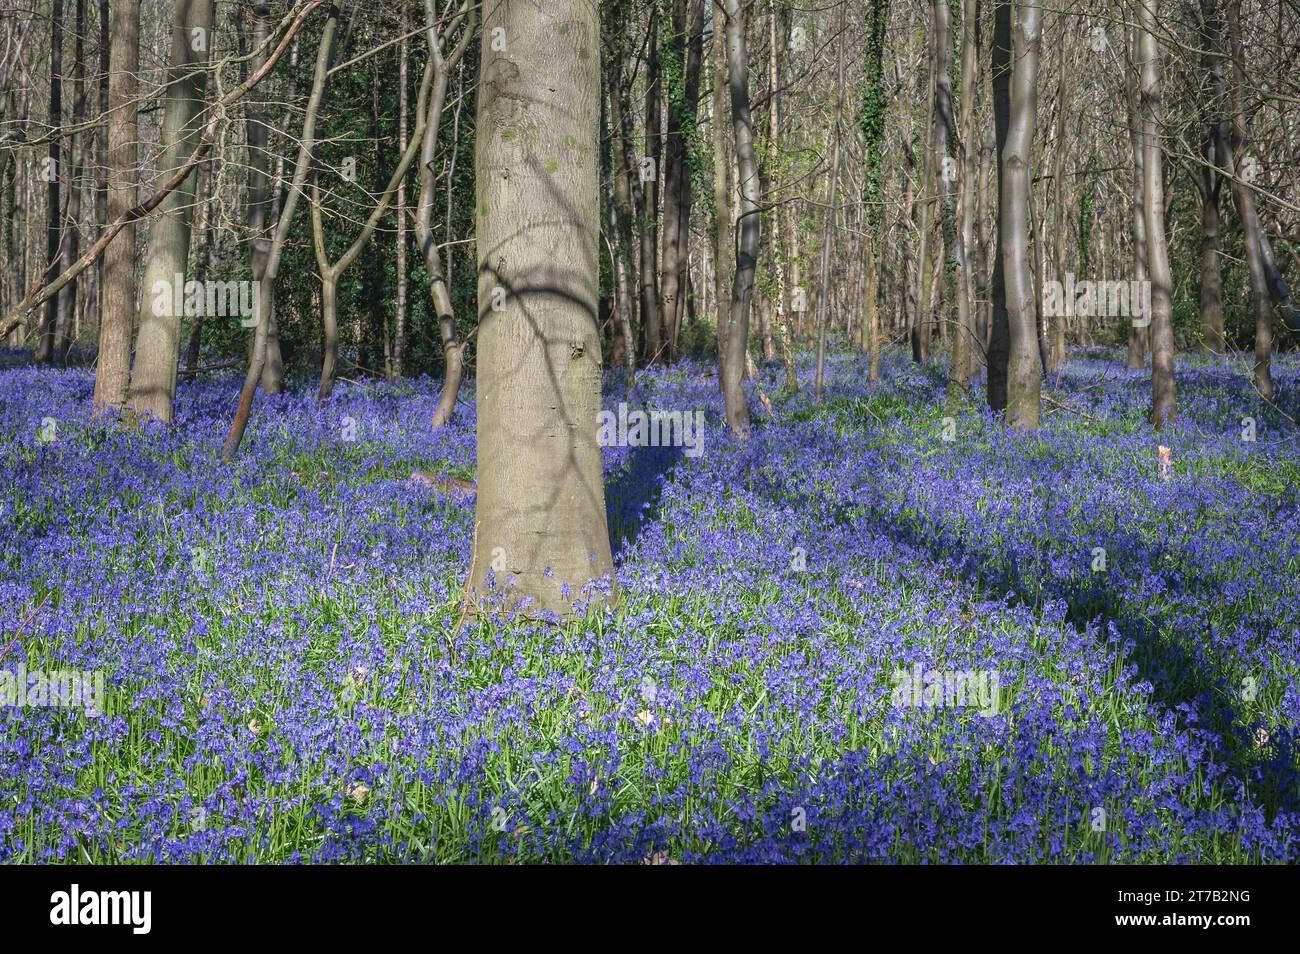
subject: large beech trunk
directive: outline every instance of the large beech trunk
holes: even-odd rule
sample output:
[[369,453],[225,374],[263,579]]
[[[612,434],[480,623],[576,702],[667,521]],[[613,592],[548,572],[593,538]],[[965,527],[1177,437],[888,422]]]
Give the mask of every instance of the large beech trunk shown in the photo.
[[476,130],[476,155],[479,330],[477,392],[477,488],[475,544],[467,587],[467,608],[476,609],[481,598],[496,594],[507,607],[532,615],[570,616],[578,599],[615,599],[612,582],[584,594],[585,583],[613,576],[597,425],[601,402],[601,342],[598,325],[600,30],[596,0],[549,0],[544,4],[489,0],[484,7]]

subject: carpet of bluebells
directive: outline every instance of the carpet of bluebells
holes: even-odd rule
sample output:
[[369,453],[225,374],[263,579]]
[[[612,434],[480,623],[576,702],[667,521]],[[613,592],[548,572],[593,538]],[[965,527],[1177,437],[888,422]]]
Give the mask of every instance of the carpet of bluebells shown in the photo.
[[[237,462],[216,461],[239,381],[230,376],[182,383],[174,427],[92,418],[90,371],[37,369],[13,356],[0,373],[0,669],[102,671],[107,686],[100,717],[69,708],[0,707],[0,862],[502,861],[1293,862],[1300,860],[1300,646],[1300,446],[1293,423],[1300,361],[1278,360],[1279,411],[1254,398],[1243,361],[1179,360],[1180,422],[1157,438],[1147,422],[1150,374],[1123,370],[1122,354],[1076,354],[1046,388],[1044,428],[1033,436],[1008,432],[972,396],[950,397],[942,368],[888,355],[876,385],[855,356],[830,359],[825,399],[782,391],[776,366],[753,383],[754,434],[743,444],[727,436],[715,371],[699,362],[607,379],[606,405],[705,411],[708,433],[698,458],[674,448],[606,448],[608,509],[623,603],[562,625],[482,617],[453,632],[472,541],[473,503],[412,473],[474,477],[473,387],[451,427],[429,431],[438,383],[349,384],[319,408],[309,388],[260,399]],[[893,676],[918,664],[928,670],[997,671],[999,710],[894,705]],[[1159,443],[1172,448],[1172,473],[1160,473]]]

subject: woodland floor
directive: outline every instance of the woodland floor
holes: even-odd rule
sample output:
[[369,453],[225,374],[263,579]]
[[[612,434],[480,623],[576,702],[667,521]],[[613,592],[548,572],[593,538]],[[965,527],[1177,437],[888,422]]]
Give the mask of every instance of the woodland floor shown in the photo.
[[[1036,435],[1009,434],[977,401],[949,402],[942,368],[889,355],[876,386],[857,357],[832,358],[824,403],[813,406],[809,367],[800,394],[783,394],[779,366],[761,372],[775,420],[754,400],[755,432],[743,445],[726,436],[713,366],[697,362],[642,373],[631,393],[611,374],[605,402],[706,412],[703,454],[668,448],[607,448],[607,492],[623,605],[562,626],[485,620],[451,633],[474,529],[471,502],[410,478],[415,470],[474,478],[472,387],[453,425],[431,433],[436,380],[367,387],[347,384],[321,409],[307,390],[259,400],[237,462],[216,462],[238,380],[182,381],[174,428],[92,420],[88,370],[0,369],[0,669],[103,671],[108,682],[103,716],[56,708],[0,708],[0,861],[721,861],[1300,861],[1300,595],[1300,444],[1294,424],[1253,397],[1247,362],[1179,361],[1180,422],[1157,439],[1146,422],[1150,374],[1124,371],[1121,354],[1076,355],[1047,383],[1044,426]],[[893,705],[894,674],[930,670],[997,672],[998,709]],[[1296,418],[1300,362],[1287,356],[1274,366],[1285,414]],[[1172,475],[1160,476],[1156,443],[1172,447]]]

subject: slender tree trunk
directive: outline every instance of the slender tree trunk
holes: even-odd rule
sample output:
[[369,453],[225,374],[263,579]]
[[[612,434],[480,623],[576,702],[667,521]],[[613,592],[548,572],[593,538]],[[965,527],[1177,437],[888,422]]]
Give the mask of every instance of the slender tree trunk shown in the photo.
[[[550,0],[544,5],[488,0],[484,8],[483,37],[500,28],[507,44],[482,43],[476,144],[479,334],[477,445],[478,474],[474,555],[467,583],[468,609],[489,593],[502,593],[507,606],[530,615],[574,613],[574,601],[615,599],[597,425],[601,404],[601,348],[598,324],[600,25],[596,0]],[[587,593],[587,582],[608,578],[609,587]],[[510,135],[482,135],[483,130],[510,131]]]
[[727,145],[730,117],[727,92],[726,42],[719,21],[720,10],[715,6],[713,13],[713,86],[712,111],[714,162],[715,248],[714,303],[719,361],[719,390],[725,393],[726,381],[724,372],[730,328],[730,312],[726,305],[734,269],[733,254],[735,248],[734,217],[731,202],[731,176]]
[[[267,259],[269,254],[268,211],[271,203],[270,154],[268,149],[269,127],[265,95],[258,90],[249,100],[247,106],[246,137],[249,151],[246,220],[250,236],[250,260],[252,280],[260,282],[264,280]],[[269,315],[267,354],[261,386],[266,393],[280,393],[283,388],[283,365],[274,311]],[[257,0],[252,5],[251,41],[253,49],[259,49],[269,34],[270,13],[268,0]],[[254,70],[264,64],[266,56],[264,52],[255,56],[253,63]]]
[[646,363],[653,364],[662,358],[663,340],[658,297],[658,269],[657,265],[659,178],[662,155],[661,123],[661,85],[658,31],[658,13],[650,19],[646,68],[645,114],[645,142],[649,176],[643,180],[640,229],[640,261],[639,274],[641,285],[640,301],[642,323],[646,338]]
[[1161,97],[1159,52],[1155,36],[1157,25],[1156,0],[1139,0],[1141,25],[1139,52],[1141,61],[1144,162],[1144,212],[1148,250],[1148,270],[1152,284],[1150,321],[1152,353],[1152,416],[1157,428],[1172,423],[1176,415],[1174,368],[1175,349],[1172,314],[1172,280],[1165,227],[1165,205],[1163,183],[1163,159],[1158,132]]
[[[407,233],[406,210],[406,184],[404,176],[398,184],[395,204],[396,230],[396,277],[395,310],[390,371],[393,379],[400,378],[403,372],[406,338],[407,306]],[[408,42],[404,37],[399,45],[399,152],[405,153],[408,143]],[[403,3],[400,20],[403,36],[409,31],[407,5]]]
[[[195,280],[201,288],[206,280],[211,260],[215,236],[215,230],[212,221],[214,198],[210,195],[211,181],[215,178],[212,165],[206,164],[200,167],[197,194],[206,198],[201,200],[196,227],[202,241],[198,252],[195,257]],[[200,357],[204,314],[200,309],[193,317],[186,354],[186,368],[192,372],[197,369]]]
[[885,238],[887,224],[882,178],[885,138],[885,114],[887,103],[884,68],[884,48],[888,9],[888,0],[871,0],[865,56],[861,123],[865,156],[864,173],[865,222],[864,247],[864,266],[866,275],[864,328],[869,359],[869,381],[876,382],[879,374],[880,332],[879,311],[880,289],[880,266],[877,249],[888,247]]
[[958,167],[957,243],[956,254],[958,269],[956,278],[958,317],[952,352],[951,383],[960,394],[968,388],[971,375],[972,336],[974,331],[972,312],[975,298],[971,262],[971,255],[974,236],[974,194],[977,171],[976,151],[970,148],[974,125],[977,63],[979,40],[979,24],[976,0],[963,0],[963,32],[960,88],[961,108]]
[[417,107],[417,123],[411,137],[386,185],[355,238],[339,258],[331,263],[328,257],[324,234],[323,207],[316,177],[313,172],[311,214],[313,242],[318,269],[322,277],[322,313],[324,329],[324,350],[321,376],[318,388],[318,401],[330,397],[334,388],[338,346],[337,301],[337,285],[343,274],[356,260],[373,236],[380,222],[396,195],[399,187],[416,156],[423,148],[423,136],[428,118],[428,101],[437,69],[435,60],[431,58],[427,62],[420,89]]
[[670,360],[676,359],[687,286],[690,211],[693,202],[690,153],[697,143],[696,115],[702,59],[704,21],[704,0],[673,0],[671,49],[675,62],[681,65],[682,77],[679,88],[675,77],[665,88],[667,107],[667,133],[664,175],[665,190],[662,276],[660,288],[663,328]]
[[991,287],[991,325],[987,356],[987,395],[989,407],[995,411],[1008,409],[1011,337],[1008,295],[1006,285],[1007,232],[1001,198],[1006,188],[1005,181],[1007,173],[1004,161],[1011,119],[1012,26],[1013,13],[1012,0],[995,0],[995,16],[991,57],[991,71],[995,140],[994,168],[996,172],[997,218]]
[[[67,148],[71,164],[62,249],[61,270],[70,268],[78,256],[82,208],[83,164],[82,158],[87,144],[86,133],[75,133],[68,138]],[[73,77],[73,102],[72,121],[74,128],[79,127],[85,119],[86,92],[84,43],[86,32],[85,20],[86,0],[75,0],[75,17]],[[55,353],[60,364],[66,367],[70,351],[76,337],[75,320],[79,303],[78,282],[74,281],[64,286],[58,298],[56,341]]]
[[[827,207],[823,237],[817,324],[817,344],[814,386],[814,402],[820,403],[823,389],[826,337],[831,295],[831,248],[834,243],[835,217],[838,202],[841,144],[840,122],[843,105],[844,71],[843,43],[842,38],[837,51],[837,74],[834,142],[830,175],[829,200]],[[842,6],[840,29],[844,28]]]
[[247,427],[253,400],[261,380],[267,354],[268,322],[264,317],[270,313],[274,298],[274,287],[285,243],[311,164],[315,146],[317,117],[325,89],[339,13],[337,6],[330,6],[318,47],[312,87],[307,103],[292,182],[285,195],[269,250],[263,281],[259,288],[255,339],[252,359],[240,392],[235,415],[221,451],[221,460],[228,463],[238,450]]
[[[772,151],[770,181],[772,192],[779,195],[784,171],[781,143],[784,117],[782,84],[784,75],[781,54],[784,31],[779,29],[776,3],[770,3],[767,18],[769,49],[768,54],[768,80],[770,92],[768,103],[769,140]],[[791,392],[799,390],[792,346],[789,304],[788,231],[782,236],[782,227],[789,219],[787,208],[777,208],[773,216],[776,249],[773,264],[777,286],[776,311],[777,339],[785,374],[785,388]]]
[[[428,275],[431,303],[438,320],[444,359],[443,383],[431,423],[433,429],[439,429],[452,418],[463,378],[465,342],[459,336],[441,255],[433,235],[431,226],[435,189],[434,163],[442,114],[446,100],[450,71],[460,63],[474,32],[478,9],[473,7],[463,14],[459,14],[441,30],[435,0],[425,0],[426,37],[434,72],[421,134],[420,169],[420,189],[415,222],[415,234]],[[444,44],[463,23],[465,27],[450,52],[444,52]]]
[[1232,152],[1234,179],[1234,193],[1241,221],[1251,287],[1251,294],[1255,307],[1254,379],[1256,388],[1265,400],[1272,400],[1271,354],[1273,345],[1273,312],[1261,243],[1262,236],[1252,188],[1241,176],[1249,138],[1245,99],[1247,77],[1240,21],[1241,0],[1229,0],[1227,7],[1227,22],[1232,62],[1231,104],[1232,118]]
[[1038,341],[1035,297],[1030,268],[1028,243],[1031,155],[1037,100],[1036,85],[1039,53],[1041,10],[1034,0],[1023,0],[1015,26],[1009,126],[1003,151],[999,224],[1005,282],[1009,337],[1007,423],[1022,430],[1038,428],[1041,381],[1041,365]]
[[932,241],[933,211],[937,203],[937,185],[941,157],[937,131],[941,122],[938,109],[940,74],[940,60],[947,48],[947,0],[930,0],[928,41],[929,42],[926,135],[921,164],[920,196],[917,203],[918,222],[918,242],[915,298],[917,303],[911,330],[912,361],[920,363],[928,359],[931,335],[930,318],[933,291],[932,272],[932,259],[936,257]]
[[[605,34],[608,114],[610,145],[611,208],[616,234],[610,237],[617,270],[622,269],[622,275],[616,274],[616,323],[619,333],[618,352],[614,359],[616,364],[620,358],[630,374],[635,372],[637,357],[634,314],[639,314],[637,263],[632,249],[640,247],[635,241],[632,224],[635,216],[633,201],[634,190],[640,190],[639,168],[632,151],[630,122],[623,105],[627,96],[623,75],[623,61],[626,54],[624,37],[627,27],[627,8],[622,3],[615,5],[602,25]],[[664,173],[669,196],[665,203],[666,237],[670,244],[676,235],[673,217],[676,213],[676,205],[672,194],[676,184],[671,166]],[[670,141],[668,152],[672,155],[673,147]]]
[[743,384],[748,342],[749,310],[760,238],[759,193],[760,188],[753,142],[753,128],[749,102],[746,27],[741,0],[722,0],[725,11],[728,81],[736,160],[740,183],[740,206],[736,226],[736,262],[722,376],[727,421],[733,433],[741,438],[749,432],[749,414]]
[[989,232],[990,216],[987,211],[993,206],[992,186],[996,136],[992,123],[985,128],[979,152],[979,169],[976,195],[975,232],[976,266],[974,270],[979,306],[976,310],[975,332],[979,347],[972,349],[972,357],[982,364],[988,365],[990,341],[994,324],[992,278],[989,266],[990,261],[989,246],[996,240]]
[[[622,362],[629,382],[636,373],[636,354],[632,314],[632,296],[629,284],[629,252],[630,230],[626,229],[620,215],[622,207],[616,194],[621,186],[626,191],[626,171],[615,155],[619,152],[615,110],[610,110],[606,115],[609,121],[608,184],[606,200],[606,245],[609,253],[614,282],[614,313],[612,320],[617,329],[617,337],[611,350],[612,361],[616,364]],[[608,100],[612,105],[618,101],[618,83],[610,83]]]
[[[96,0],[99,24],[97,49],[98,55],[98,65],[96,75],[98,98],[98,113],[104,120],[95,131],[94,190],[94,223],[91,234],[94,240],[108,221],[107,190],[109,105],[110,43],[110,13],[109,0]],[[103,308],[104,262],[102,258],[96,264],[94,311],[94,322],[97,336],[102,326]]]
[[[60,260],[63,234],[62,222],[61,185],[64,172],[61,137],[55,136],[50,139],[48,153],[42,175],[47,184],[47,259],[52,270]],[[48,125],[53,130],[62,129],[62,94],[63,0],[51,0],[50,89],[48,112]],[[47,303],[34,360],[39,363],[52,361],[61,295],[55,295]]]
[[[1126,91],[1128,102],[1128,121],[1134,168],[1132,208],[1133,223],[1134,279],[1143,284],[1148,280],[1148,258],[1145,211],[1145,178],[1144,171],[1145,153],[1142,140],[1141,109],[1138,74],[1139,65],[1135,55],[1126,76]],[[1149,339],[1149,326],[1139,326],[1131,321],[1129,330],[1127,366],[1131,371],[1145,368]],[[1136,27],[1130,46],[1135,52],[1138,44]]]
[[1202,146],[1202,167],[1198,184],[1201,201],[1202,225],[1202,261],[1199,305],[1202,347],[1207,353],[1222,353],[1225,349],[1224,321],[1222,297],[1220,196],[1222,181],[1217,171],[1216,152],[1224,117],[1224,57],[1221,52],[1224,30],[1223,18],[1219,5],[1220,0],[1201,0],[1202,70],[1208,80],[1208,95],[1204,105],[1206,131]]
[[[1067,80],[1073,21],[1061,18],[1062,34],[1059,41],[1056,123],[1053,164],[1054,222],[1053,251],[1055,276],[1058,281],[1065,281],[1065,271],[1066,211],[1068,203],[1065,174],[1065,162],[1068,151],[1066,144],[1067,127],[1066,123],[1069,86]],[[1050,345],[1046,352],[1046,371],[1053,373],[1059,372],[1065,358],[1067,316],[1063,313],[1050,315]],[[1040,314],[1042,314],[1041,295],[1045,275],[1040,275],[1036,286],[1040,295]],[[1049,316],[1043,314],[1043,323],[1047,322]]]
[[[111,41],[106,178],[106,222],[115,221],[136,205],[136,180],[138,165],[138,143],[136,93],[139,56],[140,0],[111,0]],[[136,226],[128,223],[114,242],[108,245],[103,254],[103,304],[101,314],[95,384],[93,401],[97,410],[123,407],[127,398],[136,296],[134,267]]]
[[[143,283],[145,297],[131,381],[131,407],[166,422],[171,423],[179,356],[182,314],[175,313],[174,285],[183,282],[187,269],[194,204],[196,172],[192,170],[181,185],[165,198],[151,226]],[[206,80],[204,69],[212,42],[212,0],[176,0],[176,16],[171,45],[172,65],[168,73],[169,86],[165,97],[159,169],[166,179],[183,166],[195,148],[200,130],[196,121],[202,110]]]

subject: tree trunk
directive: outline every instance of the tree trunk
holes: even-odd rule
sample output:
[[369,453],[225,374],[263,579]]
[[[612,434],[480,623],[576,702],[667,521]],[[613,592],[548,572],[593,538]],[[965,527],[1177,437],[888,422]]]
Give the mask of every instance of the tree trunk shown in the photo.
[[1220,195],[1222,182],[1216,161],[1216,149],[1223,120],[1223,100],[1225,89],[1224,58],[1220,50],[1223,39],[1223,18],[1219,8],[1219,0],[1201,0],[1202,70],[1207,77],[1209,88],[1205,103],[1205,136],[1202,146],[1202,166],[1198,184],[1201,201],[1202,225],[1202,259],[1199,310],[1203,349],[1208,353],[1222,353],[1225,349],[1224,320],[1222,296]]
[[693,198],[690,154],[698,139],[696,119],[703,49],[704,0],[674,0],[672,49],[676,62],[683,67],[680,91],[674,73],[672,85],[666,85],[667,113],[667,139],[665,147],[664,186],[665,190],[663,256],[660,292],[663,331],[667,341],[669,360],[675,360],[688,286],[690,219]]
[[[1128,102],[1128,122],[1134,169],[1132,208],[1133,223],[1134,277],[1140,284],[1148,281],[1148,259],[1145,212],[1145,177],[1144,173],[1145,153],[1142,140],[1141,107],[1137,76],[1139,65],[1135,58],[1126,74],[1126,91]],[[1149,340],[1149,326],[1139,326],[1130,320],[1126,368],[1139,371],[1145,367]],[[1134,28],[1132,47],[1136,52],[1137,42],[1137,28]]]
[[1247,81],[1244,47],[1241,34],[1240,15],[1241,0],[1228,0],[1227,21],[1232,62],[1231,106],[1232,116],[1232,170],[1234,174],[1234,192],[1242,225],[1243,238],[1250,277],[1251,294],[1255,307],[1254,377],[1256,389],[1265,400],[1272,400],[1271,354],[1273,345],[1273,313],[1262,249],[1262,236],[1252,188],[1243,178],[1241,172],[1249,138],[1245,100]]
[[1011,115],[1012,25],[1012,0],[995,0],[995,17],[991,55],[991,71],[995,140],[993,168],[996,173],[996,194],[999,198],[991,283],[991,324],[987,356],[987,398],[989,407],[996,412],[1008,408],[1010,348],[1010,334],[1005,264],[1007,235],[1003,225],[1003,208],[1001,200],[1006,173],[1004,159]]
[[[841,147],[840,121],[843,105],[844,71],[843,43],[842,38],[837,51],[837,74],[834,142],[830,175],[829,201],[827,206],[823,236],[819,299],[818,303],[816,363],[814,382],[814,402],[820,403],[823,389],[826,337],[831,295],[830,281],[831,273],[831,248],[834,243],[835,221],[838,198]],[[842,6],[840,29],[842,34],[844,27]]]
[[[431,222],[435,188],[434,163],[442,114],[446,100],[450,70],[459,64],[473,35],[477,17],[476,8],[455,16],[441,31],[434,0],[425,0],[426,38],[434,69],[432,83],[422,127],[420,161],[420,190],[415,222],[415,233],[428,274],[431,302],[438,320],[444,359],[443,383],[431,423],[432,429],[438,429],[452,419],[463,378],[465,342],[459,338],[440,252],[432,234]],[[444,43],[463,22],[464,30],[449,54],[444,52]],[[452,183],[448,181],[448,193],[450,198]]]
[[646,338],[645,359],[647,364],[657,363],[662,356],[663,344],[658,295],[658,269],[657,265],[659,178],[662,157],[661,138],[661,83],[658,41],[658,15],[652,14],[649,26],[645,100],[645,139],[648,177],[643,176],[642,203],[638,233],[640,238],[640,263],[638,271],[641,285],[640,300],[642,324]]
[[[252,281],[263,282],[269,252],[268,211],[270,204],[270,153],[268,149],[268,118],[265,105],[266,97],[259,92],[250,97],[247,107],[246,136],[249,154],[246,218],[250,239],[249,245]],[[267,357],[260,387],[267,393],[279,393],[283,388],[283,364],[273,309],[269,316]],[[270,24],[269,3],[265,0],[257,0],[252,5],[252,48],[258,50],[268,36]],[[264,51],[253,58],[253,69],[259,68],[264,63],[267,55]]]
[[[417,153],[423,150],[423,136],[428,117],[428,103],[436,69],[436,60],[431,57],[426,63],[418,98],[416,127],[385,187],[353,241],[335,262],[329,262],[324,234],[322,202],[316,177],[313,172],[311,217],[314,249],[318,268],[322,278],[322,313],[324,329],[324,350],[321,375],[318,388],[318,400],[322,401],[331,396],[335,383],[338,346],[338,331],[336,307],[338,282],[346,270],[352,265],[373,236],[382,218],[393,201]],[[391,350],[388,345],[387,328],[380,321],[386,354],[385,372],[391,374]]]
[[719,361],[719,389],[725,394],[726,380],[724,372],[730,324],[730,312],[726,305],[734,269],[733,252],[735,248],[734,217],[731,202],[731,177],[726,137],[730,127],[727,88],[726,42],[718,20],[720,10],[715,6],[713,13],[713,88],[711,121],[713,126],[713,176],[715,215],[715,235],[714,307]]
[[1036,85],[1039,53],[1041,9],[1033,0],[1022,0],[1015,31],[1013,55],[1014,59],[1009,122],[1003,154],[999,222],[1006,295],[1009,346],[1006,420],[1013,428],[1034,429],[1038,427],[1041,380],[1041,367],[1037,329],[1036,302],[1030,268],[1028,243],[1031,154],[1037,99]]
[[[773,194],[779,194],[783,175],[783,159],[780,145],[784,118],[782,86],[784,72],[780,52],[783,47],[784,31],[778,29],[778,18],[775,4],[770,4],[768,12],[768,77],[770,93],[768,102],[769,142],[772,151],[770,185]],[[777,285],[776,312],[777,338],[785,375],[785,388],[791,392],[799,390],[792,346],[789,304],[790,298],[788,260],[788,233],[783,237],[787,240],[776,248],[773,264]],[[788,210],[779,207],[773,214],[775,244],[782,242],[781,225],[788,221]]]
[[[62,138],[52,135],[42,174],[47,184],[47,258],[52,272],[61,259],[63,230],[62,226],[61,183],[64,172],[61,153]],[[51,130],[62,129],[62,92],[63,0],[51,0],[50,91],[48,109],[48,123]],[[33,359],[39,363],[50,362],[53,356],[61,295],[56,295],[47,302],[39,339]]]
[[[213,166],[208,164],[201,167],[197,189],[200,196],[207,196],[200,204],[197,228],[202,238],[200,249],[195,258],[195,280],[201,287],[206,279],[212,256],[215,237],[215,230],[212,219],[216,199],[209,194],[214,176]],[[201,309],[194,317],[191,325],[188,345],[186,351],[186,369],[192,373],[197,369],[200,357],[204,314]]]
[[[633,194],[640,195],[639,168],[632,151],[630,123],[625,107],[627,95],[623,75],[623,61],[626,54],[624,35],[627,29],[626,5],[616,4],[602,25],[606,52],[607,92],[610,151],[610,225],[615,229],[608,239],[613,250],[615,273],[617,353],[611,352],[615,364],[621,360],[630,374],[635,373],[637,356],[634,313],[639,313],[637,265],[632,249],[640,247],[634,242],[632,224],[634,217]],[[671,194],[674,183],[672,171],[666,170],[665,179],[671,195],[666,202],[666,223],[671,223],[675,208]],[[675,237],[674,225],[666,224],[666,236]]]
[[[1066,210],[1068,206],[1065,175],[1067,99],[1070,87],[1067,82],[1069,71],[1067,65],[1073,26],[1070,21],[1062,20],[1063,31],[1058,52],[1057,116],[1053,163],[1054,223],[1053,250],[1055,276],[1058,281],[1065,281]],[[1046,371],[1053,373],[1059,372],[1065,357],[1067,316],[1062,308],[1059,314],[1050,315],[1050,345],[1046,354]],[[1040,295],[1040,314],[1042,313],[1041,296],[1045,275],[1040,275],[1036,286]],[[1049,316],[1043,314],[1045,324]]]
[[[390,369],[391,379],[402,377],[405,349],[407,313],[407,253],[406,184],[404,176],[398,184],[394,208],[396,221],[396,283],[392,351]],[[400,22],[403,36],[399,46],[399,153],[405,153],[409,141],[408,118],[408,42],[404,37],[409,31],[406,3],[401,8]]]
[[[82,208],[83,158],[88,136],[83,131],[69,135],[67,146],[71,165],[63,240],[61,269],[70,269],[78,256]],[[85,119],[86,94],[84,41],[86,33],[85,20],[86,0],[76,0],[75,13],[72,123],[75,130]],[[59,296],[55,354],[60,364],[66,367],[70,351],[77,335],[75,318],[79,303],[78,282],[74,281],[64,286]]]
[[[487,594],[500,594],[506,606],[532,616],[573,614],[575,601],[615,600],[597,425],[601,402],[601,342],[597,323],[599,195],[600,29],[596,0],[550,0],[544,5],[490,0],[485,7],[476,130],[478,293],[479,308],[476,535],[467,588],[468,610]],[[588,581],[609,581],[586,592]]]
[[733,433],[740,437],[746,436],[749,428],[749,414],[743,384],[748,343],[749,308],[753,289],[760,234],[759,202],[760,188],[754,148],[748,86],[748,67],[745,23],[741,0],[723,0],[726,22],[727,68],[736,161],[740,185],[740,206],[736,226],[736,260],[724,361],[721,371],[727,421]]
[[[107,143],[106,202],[107,222],[115,221],[136,205],[136,180],[138,165],[137,101],[136,96],[139,55],[140,0],[111,0],[111,38]],[[136,226],[128,224],[104,252],[101,317],[93,403],[97,411],[122,407],[127,400],[136,294],[134,267]]]
[[974,231],[974,200],[977,169],[976,152],[970,147],[974,126],[979,26],[976,0],[963,0],[963,32],[960,88],[961,108],[958,167],[957,245],[956,254],[958,268],[956,278],[958,315],[956,332],[953,341],[950,381],[957,393],[964,394],[970,382],[973,327],[972,311],[975,299],[971,260]]
[[1155,35],[1157,27],[1156,0],[1139,0],[1141,29],[1139,50],[1142,67],[1142,107],[1144,150],[1144,213],[1148,250],[1148,270],[1151,282],[1150,330],[1152,355],[1152,417],[1157,428],[1172,423],[1176,415],[1174,368],[1175,349],[1172,313],[1172,280],[1165,227],[1165,206],[1163,182],[1163,158],[1158,132],[1161,97],[1159,53]]
[[[131,407],[170,424],[172,417],[183,315],[174,312],[175,284],[184,282],[188,260],[195,196],[196,171],[191,171],[182,184],[164,199],[151,226],[143,283],[145,296],[131,380]],[[159,169],[165,179],[183,167],[197,144],[199,125],[196,121],[202,110],[206,77],[203,67],[212,43],[212,0],[176,0],[168,90],[165,97]]]
[[249,368],[241,388],[234,418],[221,451],[221,460],[228,463],[238,450],[247,427],[253,400],[261,380],[266,360],[269,321],[265,320],[273,305],[274,287],[285,243],[307,175],[310,171],[315,143],[317,117],[326,86],[328,71],[339,14],[338,6],[330,6],[318,46],[312,88],[307,103],[292,182],[285,195],[268,253],[264,279],[259,288],[254,346]]

